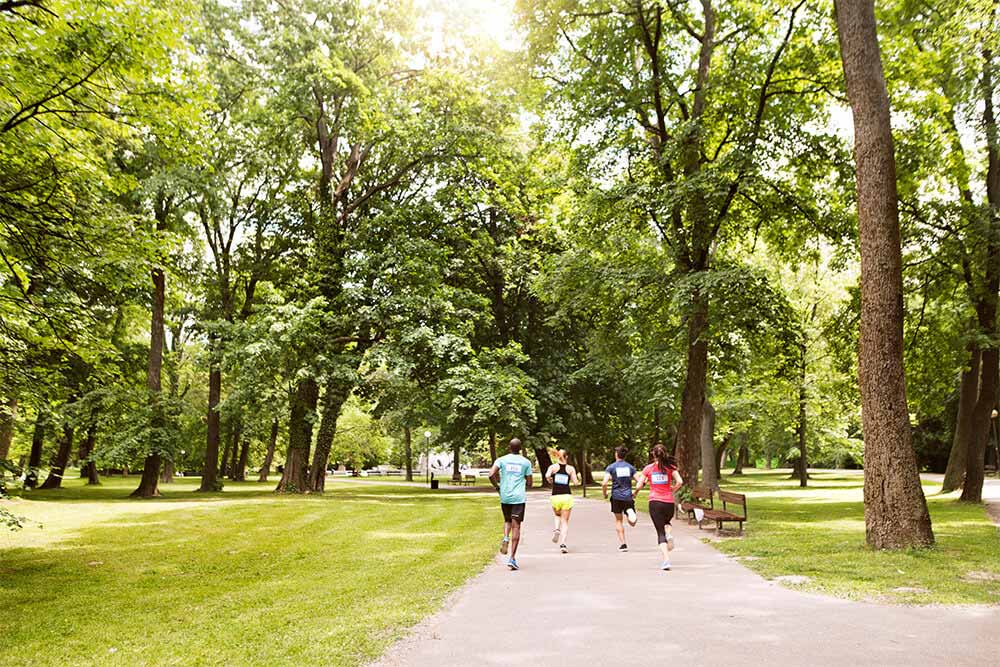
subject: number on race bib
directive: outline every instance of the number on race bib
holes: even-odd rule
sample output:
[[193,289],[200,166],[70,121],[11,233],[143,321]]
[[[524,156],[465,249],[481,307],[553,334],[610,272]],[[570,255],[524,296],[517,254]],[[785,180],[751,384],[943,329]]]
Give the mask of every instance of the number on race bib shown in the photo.
[[630,477],[630,469],[624,466],[620,466],[615,469],[616,477],[621,478],[626,478]]
[[653,473],[651,476],[651,480],[652,484],[662,485],[663,484],[669,484],[670,480],[668,474],[662,473]]
[[518,464],[509,464],[511,463],[505,465],[506,472],[511,473],[522,473],[522,467]]
[[565,485],[569,483],[569,475],[564,473],[558,473],[554,475],[554,481],[556,484]]

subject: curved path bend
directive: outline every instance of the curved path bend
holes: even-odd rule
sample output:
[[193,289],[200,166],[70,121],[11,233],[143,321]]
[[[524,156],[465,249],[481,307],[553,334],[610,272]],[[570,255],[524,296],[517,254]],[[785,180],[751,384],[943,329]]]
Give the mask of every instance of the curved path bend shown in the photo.
[[[422,622],[374,664],[385,666],[571,664],[604,664],[773,665],[985,665],[997,664],[1000,607],[905,607],[855,602],[794,591],[766,580],[699,540],[696,527],[675,526],[676,549],[672,553],[673,571],[659,572],[654,530],[643,512],[638,526],[629,532],[630,552],[619,553],[607,504],[578,497],[572,520],[569,555],[560,554],[550,540],[552,523],[547,496],[532,492],[529,499],[517,573],[508,571],[500,557],[449,599],[444,609]],[[496,511],[499,537],[501,512]]]

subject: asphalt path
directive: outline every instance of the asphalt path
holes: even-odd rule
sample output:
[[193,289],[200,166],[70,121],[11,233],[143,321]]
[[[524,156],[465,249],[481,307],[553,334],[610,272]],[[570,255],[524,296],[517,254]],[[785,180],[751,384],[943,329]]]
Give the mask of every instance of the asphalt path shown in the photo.
[[[449,599],[444,608],[417,626],[374,664],[386,666],[563,664],[578,661],[582,664],[648,664],[799,665],[999,665],[997,642],[1000,637],[1000,606],[900,606],[850,601],[796,591],[764,579],[699,539],[698,528],[675,524],[676,549],[672,553],[673,570],[661,572],[654,528],[642,512],[637,527],[628,529],[629,553],[619,553],[608,504],[578,497],[572,518],[568,554],[562,555],[551,541],[552,519],[546,494],[530,492],[518,561],[522,570],[508,571],[501,556]],[[496,513],[499,539],[502,529],[499,506]]]

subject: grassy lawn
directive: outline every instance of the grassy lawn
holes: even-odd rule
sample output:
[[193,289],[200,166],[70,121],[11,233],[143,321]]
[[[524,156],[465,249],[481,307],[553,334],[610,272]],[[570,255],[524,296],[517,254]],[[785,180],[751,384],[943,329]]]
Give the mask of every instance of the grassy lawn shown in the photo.
[[0,533],[0,655],[4,665],[218,665],[281,664],[354,665],[377,656],[408,627],[439,607],[444,596],[482,568],[493,554],[499,521],[493,494],[430,492],[419,488],[372,484],[331,484],[324,496],[276,497],[271,484],[227,484],[227,491],[209,496],[191,493],[198,480],[185,479],[164,487],[163,499],[136,502],[124,498],[138,479],[107,479],[101,488],[85,488],[74,478],[63,491],[35,493],[11,505],[14,511],[42,523],[13,534]]
[[983,507],[957,503],[957,494],[937,495],[940,483],[924,482],[937,543],[934,548],[896,553],[874,551],[866,547],[862,494],[863,479],[860,472],[814,472],[808,489],[799,489],[797,481],[788,480],[788,471],[767,473],[752,471],[742,477],[724,477],[723,488],[748,494],[749,521],[744,539],[723,539],[716,546],[727,554],[743,557],[744,564],[767,578],[788,575],[803,575],[811,579],[795,588],[855,599],[914,604],[945,603],[977,603],[1000,604],[1000,532],[989,521]]

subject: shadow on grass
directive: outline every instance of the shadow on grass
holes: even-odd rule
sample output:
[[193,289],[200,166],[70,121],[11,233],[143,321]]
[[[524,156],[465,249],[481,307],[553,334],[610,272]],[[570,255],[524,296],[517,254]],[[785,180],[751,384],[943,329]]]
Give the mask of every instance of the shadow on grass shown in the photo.
[[108,502],[185,503],[258,499],[277,499],[282,498],[311,500],[345,497],[358,494],[405,497],[458,496],[495,493],[492,488],[447,488],[432,490],[413,485],[396,485],[376,482],[354,485],[328,484],[325,493],[281,494],[275,492],[276,482],[226,482],[224,489],[218,492],[197,492],[200,479],[188,477],[159,487],[161,495],[155,498],[139,499],[128,497],[138,484],[138,477],[120,478],[102,479],[102,484],[94,486],[86,485],[79,480],[67,479],[63,488],[51,490],[36,490],[10,489],[11,497],[38,502]]

